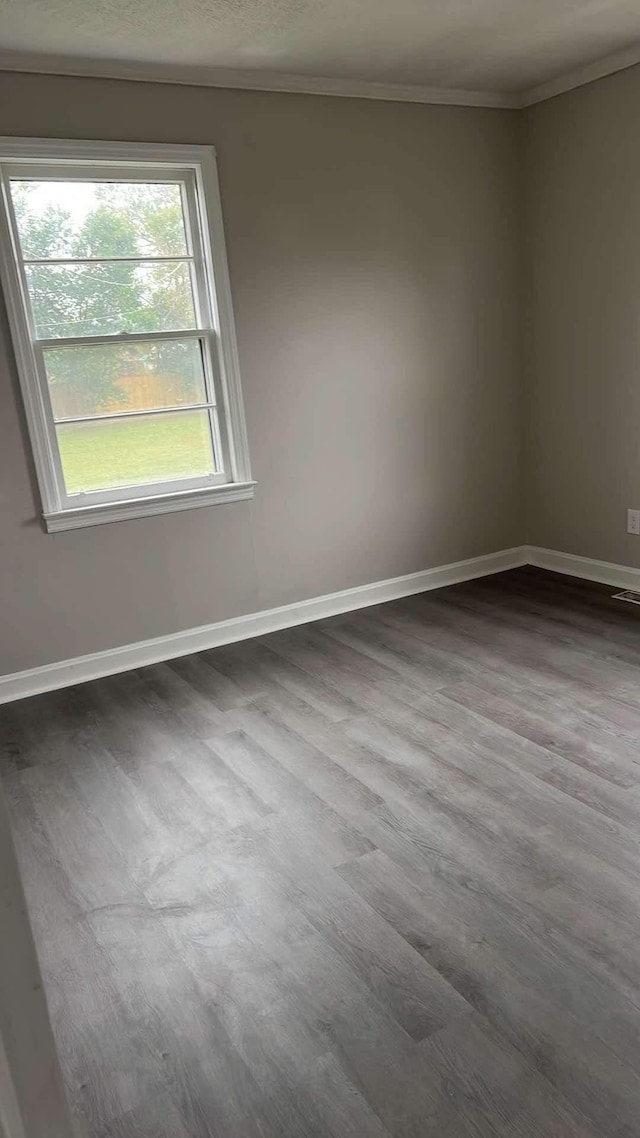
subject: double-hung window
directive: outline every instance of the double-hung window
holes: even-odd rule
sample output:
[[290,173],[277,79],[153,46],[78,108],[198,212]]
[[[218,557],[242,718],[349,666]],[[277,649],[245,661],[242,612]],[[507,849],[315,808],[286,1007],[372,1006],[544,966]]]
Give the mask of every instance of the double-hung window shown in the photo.
[[211,148],[0,138],[1,190],[0,263],[47,530],[56,530],[251,497],[254,484],[251,479],[214,152]]

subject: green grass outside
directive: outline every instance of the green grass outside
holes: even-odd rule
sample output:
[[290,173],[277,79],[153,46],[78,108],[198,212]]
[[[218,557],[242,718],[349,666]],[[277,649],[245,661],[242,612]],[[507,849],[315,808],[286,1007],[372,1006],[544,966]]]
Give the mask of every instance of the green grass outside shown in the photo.
[[58,438],[67,491],[71,494],[117,486],[190,477],[214,472],[206,413],[194,412],[175,415],[159,415],[152,418],[133,418],[124,420],[63,425],[58,427]]

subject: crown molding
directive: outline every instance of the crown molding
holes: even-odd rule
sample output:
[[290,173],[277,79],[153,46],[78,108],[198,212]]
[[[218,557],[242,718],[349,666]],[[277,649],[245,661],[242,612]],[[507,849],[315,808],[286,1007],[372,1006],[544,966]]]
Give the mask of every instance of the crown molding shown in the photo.
[[636,65],[640,63],[640,44],[635,44],[630,47],[608,55],[583,67],[575,69],[563,75],[520,94],[518,105],[523,108],[531,106]]
[[461,90],[424,86],[305,76],[282,72],[235,70],[208,67],[67,56],[0,51],[0,71],[8,71],[99,78],[286,93],[294,93],[403,102],[510,109],[520,106],[519,99],[511,94],[488,91]]
[[232,69],[198,66],[11,51],[0,51],[0,72],[11,72],[147,82],[279,93],[293,93],[423,104],[510,109],[524,109],[640,63],[640,43],[629,47],[525,91],[515,92],[482,91],[424,86],[415,84],[382,83],[338,78],[307,76],[284,72]]

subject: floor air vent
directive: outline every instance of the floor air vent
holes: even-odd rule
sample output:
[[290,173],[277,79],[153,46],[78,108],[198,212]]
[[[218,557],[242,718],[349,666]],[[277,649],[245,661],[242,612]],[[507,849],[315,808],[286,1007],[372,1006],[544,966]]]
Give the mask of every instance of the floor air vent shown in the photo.
[[636,592],[631,590],[624,590],[613,595],[613,599],[617,599],[631,603],[640,605],[640,592]]

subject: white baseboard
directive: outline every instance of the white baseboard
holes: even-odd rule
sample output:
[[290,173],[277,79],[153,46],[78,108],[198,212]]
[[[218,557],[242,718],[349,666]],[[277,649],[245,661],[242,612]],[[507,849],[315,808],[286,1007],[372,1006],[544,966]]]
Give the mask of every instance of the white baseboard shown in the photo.
[[552,571],[621,588],[640,590],[640,569],[533,546],[520,546],[426,570],[345,590],[171,634],[14,673],[0,676],[0,704],[32,695],[136,668],[331,616],[529,564]]
[[544,569],[622,588],[640,590],[640,569],[633,567],[598,560],[533,546],[524,546],[523,553],[525,562]]
[[155,663],[293,626],[514,568],[527,563],[524,547],[517,547],[391,579],[380,581],[287,605],[222,621],[208,625],[22,671],[0,676],[0,704],[9,701]]

